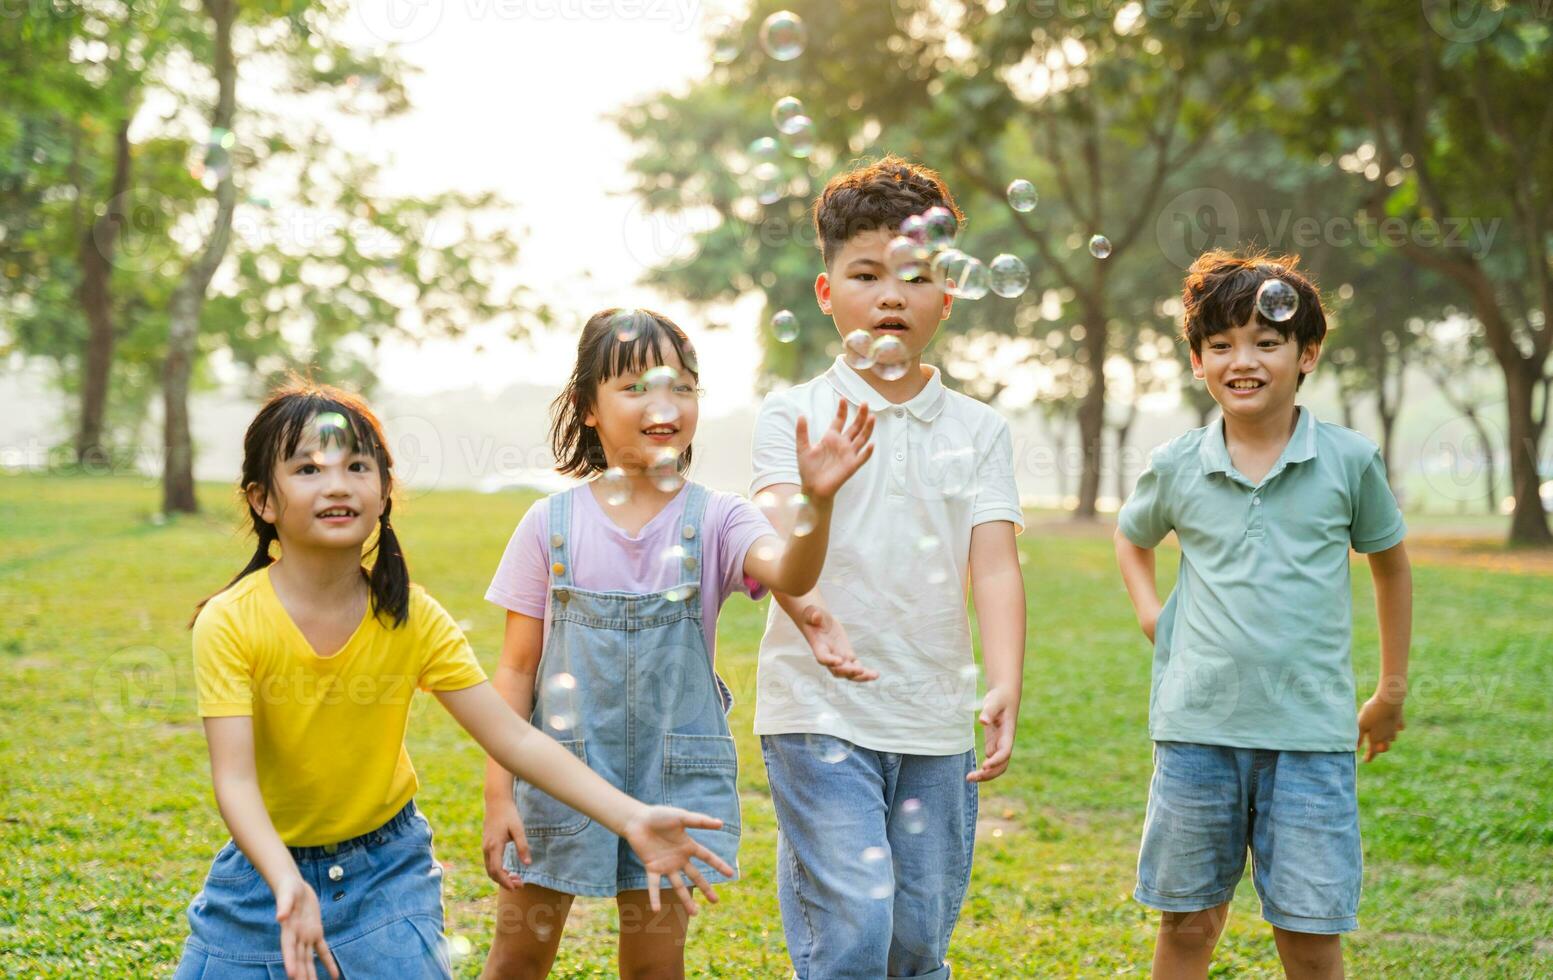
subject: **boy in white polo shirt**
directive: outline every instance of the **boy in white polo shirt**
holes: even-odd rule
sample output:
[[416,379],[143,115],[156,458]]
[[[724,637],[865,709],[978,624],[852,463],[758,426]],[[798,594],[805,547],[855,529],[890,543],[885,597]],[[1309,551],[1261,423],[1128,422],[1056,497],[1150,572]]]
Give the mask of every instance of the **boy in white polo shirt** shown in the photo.
[[[1025,629],[1024,592],[1014,537],[1022,527],[1008,425],[992,408],[944,387],[938,370],[920,359],[953,304],[942,285],[924,277],[900,278],[887,262],[886,247],[905,219],[936,207],[962,217],[938,173],[892,156],[831,179],[814,207],[814,222],[825,266],[815,283],[817,301],[843,338],[862,330],[870,343],[888,335],[903,345],[905,370],[873,370],[851,347],[819,378],[767,397],[755,427],[752,491],[789,499],[799,488],[792,432],[799,414],[816,424],[834,415],[839,400],[868,404],[877,417],[874,456],[834,498],[827,566],[815,590],[804,596],[776,595],[760,650],[756,719],[779,825],[778,892],[789,954],[799,978],[949,977],[946,948],[969,881],[977,810],[977,786],[1005,771],[1012,753],[1022,682]],[[981,632],[987,692],[980,700],[965,601],[970,586]],[[979,711],[987,753],[978,767],[970,715]],[[778,507],[780,530],[791,531],[796,508]]]

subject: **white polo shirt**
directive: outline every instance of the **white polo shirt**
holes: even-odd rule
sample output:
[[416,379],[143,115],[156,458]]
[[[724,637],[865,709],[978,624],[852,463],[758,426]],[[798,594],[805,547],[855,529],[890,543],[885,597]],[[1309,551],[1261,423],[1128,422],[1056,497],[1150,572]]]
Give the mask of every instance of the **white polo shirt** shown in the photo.
[[819,664],[791,618],[773,601],[760,648],[754,729],[757,734],[814,733],[834,735],[875,751],[929,755],[959,754],[974,746],[973,715],[981,708],[966,605],[971,531],[980,522],[1008,521],[1023,530],[1008,423],[989,406],[945,387],[936,368],[923,366],[931,375],[923,391],[902,405],[892,404],[839,358],[827,372],[804,384],[768,395],[761,408],[754,433],[752,494],[775,484],[800,484],[793,430],[799,413],[807,417],[812,438],[828,427],[843,396],[853,405],[867,404],[877,417],[873,456],[838,492],[833,509],[829,548],[819,587],[829,609],[841,621],[860,660],[881,675],[866,683],[835,678]]

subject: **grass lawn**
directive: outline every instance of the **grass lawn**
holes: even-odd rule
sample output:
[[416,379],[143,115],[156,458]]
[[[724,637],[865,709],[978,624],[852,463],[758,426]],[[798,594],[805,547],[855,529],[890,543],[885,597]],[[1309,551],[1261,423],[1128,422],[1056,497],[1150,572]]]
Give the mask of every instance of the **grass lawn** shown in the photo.
[[[150,520],[158,491],[142,479],[0,476],[0,848],[0,975],[53,977],[170,975],[186,932],[183,911],[226,834],[212,800],[205,747],[194,707],[187,624],[194,602],[226,582],[251,552],[227,487],[201,487],[206,514],[161,525]],[[1351,977],[1540,977],[1553,975],[1553,578],[1546,571],[1457,561],[1453,549],[1438,549],[1415,567],[1417,603],[1409,727],[1392,752],[1360,770],[1366,868],[1360,930],[1346,942]],[[950,956],[959,977],[1097,976],[1147,972],[1156,917],[1129,898],[1151,760],[1145,727],[1150,653],[1135,627],[1112,560],[1109,532],[1037,523],[1021,540],[1030,613],[1030,651],[1018,745],[1010,773],[983,789],[975,875]],[[774,887],[775,824],[757,744],[750,731],[763,607],[735,596],[720,621],[719,668],[740,699],[731,721],[739,743],[745,825],[741,880],[694,924],[688,959],[692,976],[783,977],[786,962]],[[476,976],[487,947],[495,902],[479,858],[481,753],[429,697],[417,696],[409,739],[446,876],[447,931],[460,949],[459,975]],[[462,622],[484,665],[494,666],[503,618],[481,595],[528,496],[447,491],[407,497],[395,513],[414,575]],[[1277,976],[1277,958],[1248,880],[1217,952],[1215,976]],[[574,910],[556,976],[614,976],[613,903],[585,899]],[[1354,564],[1356,659],[1361,692],[1374,684],[1377,642],[1367,567]],[[1160,564],[1168,581],[1176,561],[1166,553]]]

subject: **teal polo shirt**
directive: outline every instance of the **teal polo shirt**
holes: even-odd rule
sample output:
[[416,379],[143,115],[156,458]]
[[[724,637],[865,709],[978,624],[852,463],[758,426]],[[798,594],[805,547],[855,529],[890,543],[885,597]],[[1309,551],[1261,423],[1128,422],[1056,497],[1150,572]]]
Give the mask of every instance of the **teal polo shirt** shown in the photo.
[[1168,532],[1175,531],[1182,551],[1178,582],[1164,606],[1156,630],[1150,705],[1151,739],[1296,751],[1353,751],[1358,737],[1351,646],[1350,547],[1363,554],[1387,549],[1404,540],[1405,526],[1376,445],[1351,429],[1319,421],[1302,405],[1293,434],[1278,461],[1258,484],[1236,471],[1226,448],[1222,418],[1157,448],[1118,517],[1121,531],[1136,546],[1154,549]]

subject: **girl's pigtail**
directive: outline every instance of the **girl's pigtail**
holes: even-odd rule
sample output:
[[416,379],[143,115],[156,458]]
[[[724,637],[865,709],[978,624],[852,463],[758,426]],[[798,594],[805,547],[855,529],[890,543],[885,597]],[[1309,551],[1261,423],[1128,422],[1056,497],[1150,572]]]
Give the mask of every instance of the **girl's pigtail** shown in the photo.
[[278,540],[278,533],[273,524],[264,521],[254,514],[253,521],[257,536],[256,550],[246,566],[226,585],[216,593],[201,600],[197,605],[189,624],[191,629],[199,613],[211,599],[230,588],[247,576],[273,563],[275,559],[270,553],[270,545]]
[[369,580],[373,613],[377,615],[390,614],[395,627],[402,626],[408,617],[410,579],[406,561],[390,521],[392,502],[391,498],[386,504],[381,517],[378,538],[375,547],[376,554]]

